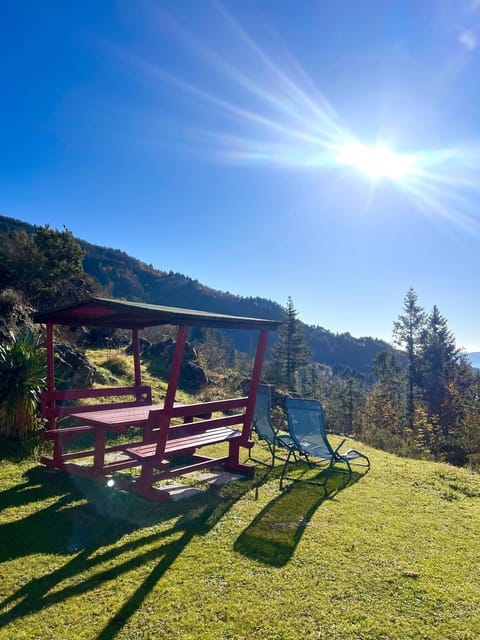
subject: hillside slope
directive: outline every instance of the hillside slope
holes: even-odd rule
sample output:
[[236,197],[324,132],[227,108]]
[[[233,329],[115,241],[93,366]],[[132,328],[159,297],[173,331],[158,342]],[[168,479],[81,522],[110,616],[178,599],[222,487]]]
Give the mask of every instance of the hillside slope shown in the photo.
[[[479,580],[480,476],[444,464],[407,460],[349,441],[369,455],[373,466],[367,474],[360,473],[344,488],[340,474],[331,477],[331,491],[338,482],[336,493],[326,500],[321,489],[297,482],[290,490],[278,492],[279,464],[272,472],[258,465],[255,478],[208,489],[204,498],[196,497],[170,506],[148,503],[130,495],[64,474],[53,474],[33,461],[3,460],[0,469],[0,562],[5,562],[0,592],[0,638],[96,638],[125,640],[135,638],[203,639],[376,640],[477,640],[480,636],[480,587]],[[255,446],[255,455],[267,454],[261,447]]]
[[[86,253],[84,261],[84,271],[99,282],[99,292],[108,296],[156,304],[161,304],[250,317],[260,317],[277,320],[283,318],[283,306],[277,302],[259,297],[243,297],[212,289],[202,284],[197,280],[179,273],[161,271],[119,250],[92,244],[84,240],[77,239]],[[378,351],[392,348],[385,342],[371,337],[355,338],[348,333],[336,334],[320,326],[304,325],[306,341],[312,355],[313,360],[334,367],[349,367],[362,371],[368,371],[372,360]],[[11,234],[17,231],[34,232],[35,227],[25,222],[4,216],[0,216],[0,232]],[[232,332],[229,336],[239,350],[248,351],[250,347],[250,337],[242,332]]]

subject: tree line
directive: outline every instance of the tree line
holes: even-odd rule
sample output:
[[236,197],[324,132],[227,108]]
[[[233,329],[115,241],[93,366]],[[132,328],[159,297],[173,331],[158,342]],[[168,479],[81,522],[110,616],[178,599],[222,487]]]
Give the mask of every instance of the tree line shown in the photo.
[[[461,465],[480,466],[480,383],[478,370],[474,369],[456,346],[454,336],[436,305],[428,314],[419,304],[416,292],[411,288],[405,296],[402,311],[393,325],[393,340],[398,350],[374,339],[365,339],[368,349],[375,354],[370,368],[348,366],[348,356],[340,366],[335,364],[334,347],[329,361],[319,359],[313,343],[305,338],[314,329],[326,332],[319,327],[306,327],[300,321],[292,299],[288,298],[279,337],[271,346],[264,370],[265,381],[306,397],[315,397],[322,401],[330,429],[357,437],[375,446],[404,455],[423,455]],[[19,328],[28,323],[25,316],[16,311],[16,321],[6,325],[7,311],[20,294],[35,308],[71,302],[97,290],[98,282],[83,272],[84,251],[68,229],[57,231],[46,226],[36,228],[33,234],[19,228],[14,234],[0,229],[0,343],[4,344],[1,359],[3,387],[0,391],[0,417],[5,413],[7,397],[12,407],[11,391],[15,385],[7,381],[6,371],[23,371],[17,360],[25,354],[19,347],[16,353],[10,328]],[[248,352],[238,350],[229,335],[204,333],[192,337],[207,368],[241,371]],[[32,367],[37,379],[36,390],[42,382],[34,356]],[[260,310],[265,306],[265,300],[252,298],[248,301]],[[26,353],[34,352],[31,336],[26,335]],[[343,338],[347,349],[353,339],[347,333]],[[19,405],[15,405],[17,414],[21,416]],[[328,332],[327,340],[335,335]]]
[[393,324],[393,342],[399,350],[380,350],[373,359],[370,373],[366,375],[347,368],[339,375],[329,367],[310,360],[293,302],[289,297],[285,311],[285,319],[278,342],[274,346],[271,359],[266,368],[266,381],[286,387],[289,392],[320,399],[324,406],[329,428],[334,431],[359,438],[375,446],[401,455],[424,456],[462,466],[480,467],[480,372],[472,367],[467,358],[456,345],[454,335],[450,330],[446,319],[436,306],[428,313],[419,305],[416,292],[411,287],[404,298],[402,312]]

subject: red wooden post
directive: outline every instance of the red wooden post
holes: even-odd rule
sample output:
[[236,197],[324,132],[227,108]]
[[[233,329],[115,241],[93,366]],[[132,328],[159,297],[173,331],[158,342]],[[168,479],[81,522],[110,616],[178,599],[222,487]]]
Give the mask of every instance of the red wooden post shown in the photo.
[[[55,389],[54,355],[53,338],[53,323],[47,323],[46,330],[46,337],[47,341],[46,345],[47,361],[47,391],[52,393]],[[49,429],[55,429],[57,425],[56,424],[56,417],[49,417],[48,419]],[[52,403],[52,408],[55,408],[55,401],[53,397],[48,401]]]
[[267,342],[268,332],[265,330],[260,332],[256,352],[252,374],[249,390],[243,429],[242,432],[242,440],[247,441],[250,436],[250,429],[254,414],[257,391],[260,380],[261,373]]
[[183,356],[188,330],[187,326],[180,326],[178,329],[175,348],[169,378],[168,386],[164,404],[164,410],[170,415],[174,402],[179,379]]
[[106,430],[97,428],[95,432],[94,455],[94,462],[93,466],[95,471],[100,471],[103,469],[105,460],[106,436]]
[[[47,392],[51,392],[55,391],[54,351],[53,338],[53,323],[47,323],[46,331],[47,343],[46,347],[47,355]],[[54,440],[53,451],[53,461],[58,465],[62,463],[63,457],[63,449],[62,444],[59,438]],[[57,429],[57,424],[56,417],[52,416],[48,418],[48,429]],[[55,408],[56,402],[52,395],[48,400],[49,404],[51,403],[51,408]]]
[[[140,356],[139,339],[139,335],[138,328],[132,328],[132,343],[134,362],[134,374],[135,386],[141,386],[141,375]],[[135,399],[139,402],[141,400],[141,396],[137,395]]]
[[254,471],[254,467],[240,463],[240,446],[250,448],[254,444],[250,440],[250,429],[253,418],[257,392],[259,382],[267,343],[268,332],[264,330],[260,332],[258,341],[249,390],[241,438],[237,440],[232,440],[229,444],[228,460],[224,467],[233,471],[239,471],[253,476]]
[[[166,423],[169,425],[171,417],[182,364],[184,349],[188,331],[187,326],[180,326],[178,329],[175,348],[169,376],[169,380],[161,418],[157,427],[166,431]],[[151,441],[152,433],[151,425],[147,425],[144,430],[144,442]]]
[[[169,376],[169,380],[163,410],[160,412],[159,423],[154,426],[159,429],[159,433],[156,448],[156,455],[160,454],[164,449],[166,440],[168,436],[168,430],[178,384],[187,334],[188,328],[181,325],[178,329],[175,348]],[[145,493],[152,488],[153,480],[153,467],[151,461],[145,460],[142,464],[141,473],[139,478],[136,483],[137,491],[141,493]],[[144,441],[146,442],[152,438],[152,428],[150,424],[144,429]]]

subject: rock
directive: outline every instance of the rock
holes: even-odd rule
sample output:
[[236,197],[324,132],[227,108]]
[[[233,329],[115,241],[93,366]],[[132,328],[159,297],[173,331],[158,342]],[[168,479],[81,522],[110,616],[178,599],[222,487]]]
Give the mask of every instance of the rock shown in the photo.
[[115,329],[100,327],[89,328],[81,327],[81,333],[77,340],[78,343],[84,345],[90,345],[108,348],[115,348],[127,345],[129,341],[126,337],[118,333]]
[[[205,371],[198,363],[198,354],[192,345],[187,342],[184,349],[184,353],[179,383],[181,387],[188,391],[194,392],[199,390],[209,382]],[[175,346],[175,341],[172,337],[151,345],[148,351],[144,351],[142,354],[150,359],[151,368],[154,373],[163,377],[167,377],[169,373],[173,357]]]
[[[148,340],[143,338],[139,338],[139,348],[140,354],[147,354],[152,346],[152,343]],[[133,347],[131,342],[126,348],[124,352],[128,355],[132,355],[133,353]]]
[[199,390],[209,382],[208,378],[203,368],[196,363],[187,361],[183,363],[180,375],[180,386],[188,391],[194,392]]
[[38,331],[38,327],[33,325],[31,317],[33,310],[32,306],[24,302],[21,293],[13,289],[5,289],[0,294],[0,345],[9,336],[10,332],[17,333],[26,326],[34,331]]
[[172,338],[166,338],[166,339],[157,343],[151,344],[148,350],[148,356],[152,358],[160,358],[166,361],[167,365],[172,362],[175,345],[175,340]]
[[95,367],[83,352],[69,345],[63,344],[56,344],[54,348],[55,356],[55,363],[56,385],[57,389],[81,389],[91,387],[95,379],[96,371]]

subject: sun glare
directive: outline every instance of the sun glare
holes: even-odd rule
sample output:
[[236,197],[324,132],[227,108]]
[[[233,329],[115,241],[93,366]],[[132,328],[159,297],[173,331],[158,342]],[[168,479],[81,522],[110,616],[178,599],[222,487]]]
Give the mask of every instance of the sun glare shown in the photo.
[[388,178],[395,181],[402,181],[408,174],[412,173],[415,163],[415,157],[396,153],[384,145],[380,144],[369,147],[357,141],[349,141],[342,146],[339,151],[337,157],[337,162],[343,164],[351,166],[361,171],[372,180],[378,180],[382,178]]
[[[200,128],[187,128],[172,119],[168,140],[177,141],[183,153],[185,142],[190,150],[202,155],[207,154],[217,162],[261,167],[315,171],[331,174],[343,168],[360,173],[367,181],[366,195],[369,207],[376,185],[390,182],[419,211],[435,221],[442,218],[480,236],[478,209],[480,154],[480,143],[477,139],[452,146],[410,148],[409,153],[400,153],[390,146],[388,139],[401,132],[382,121],[377,144],[368,145],[359,141],[358,132],[341,119],[334,106],[292,54],[267,33],[261,44],[219,2],[215,4],[224,25],[221,50],[202,40],[161,11],[156,14],[162,27],[168,27],[199,65],[203,64],[211,81],[200,85],[189,76],[177,75],[173,69],[160,66],[156,60],[118,51],[123,60],[134,68],[136,74],[151,82],[155,95],[160,84],[182,95],[189,105],[199,105],[207,117],[199,117]],[[145,139],[151,140],[152,118],[148,111]],[[233,42],[226,57],[223,44],[226,32]],[[153,129],[163,132],[161,123]],[[157,139],[166,140],[163,133]],[[230,86],[232,93],[224,92]],[[163,105],[157,111],[163,114]]]

